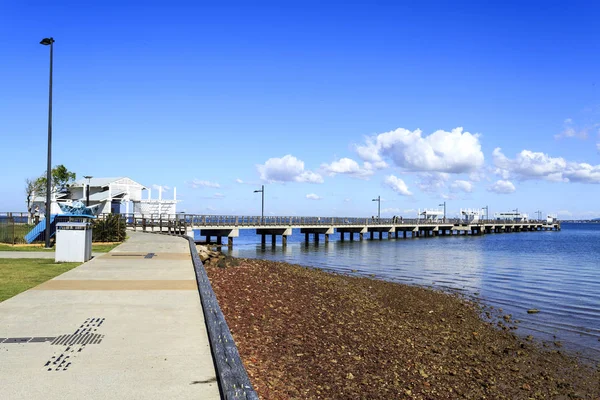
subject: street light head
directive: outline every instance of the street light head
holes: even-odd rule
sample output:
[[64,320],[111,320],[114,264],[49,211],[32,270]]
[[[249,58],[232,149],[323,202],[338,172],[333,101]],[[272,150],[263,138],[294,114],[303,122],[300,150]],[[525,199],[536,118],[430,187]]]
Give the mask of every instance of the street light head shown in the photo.
[[40,44],[45,45],[50,45],[56,41],[52,38],[45,38],[40,41]]
[[85,179],[90,179],[93,177],[91,176],[84,176]]
[[262,192],[262,190],[254,190],[254,193]]

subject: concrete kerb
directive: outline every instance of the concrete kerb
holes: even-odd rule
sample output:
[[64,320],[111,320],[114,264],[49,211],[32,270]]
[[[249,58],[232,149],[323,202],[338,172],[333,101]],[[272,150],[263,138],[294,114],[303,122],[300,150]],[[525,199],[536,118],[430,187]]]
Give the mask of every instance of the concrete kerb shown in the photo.
[[172,236],[179,236],[188,240],[192,261],[194,268],[206,325],[220,392],[222,398],[227,400],[236,399],[258,400],[259,398],[252,385],[243,364],[237,348],[213,290],[202,262],[198,254],[194,240],[188,236],[163,233]]

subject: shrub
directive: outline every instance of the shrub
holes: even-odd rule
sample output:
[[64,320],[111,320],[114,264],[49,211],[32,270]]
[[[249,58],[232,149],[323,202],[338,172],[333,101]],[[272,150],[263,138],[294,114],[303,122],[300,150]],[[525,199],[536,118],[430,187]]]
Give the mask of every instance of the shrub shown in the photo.
[[126,220],[119,214],[109,214],[97,219],[93,221],[93,233],[92,238],[93,242],[120,242],[125,240],[126,236]]

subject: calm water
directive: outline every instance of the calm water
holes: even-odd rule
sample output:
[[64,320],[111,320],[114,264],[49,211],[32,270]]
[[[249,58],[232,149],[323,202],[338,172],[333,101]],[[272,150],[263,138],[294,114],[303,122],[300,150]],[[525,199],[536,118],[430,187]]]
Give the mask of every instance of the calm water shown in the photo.
[[[390,281],[458,290],[481,299],[483,303],[499,308],[521,321],[518,333],[525,335],[531,334],[542,340],[561,340],[568,349],[579,351],[587,357],[600,362],[600,224],[563,224],[561,232],[528,232],[467,237],[463,236],[406,239],[351,241],[340,242],[338,235],[332,235],[332,240],[326,245],[322,235],[320,244],[303,245],[304,236],[295,231],[284,250],[280,244],[273,248],[268,239],[266,248],[262,249],[255,231],[241,231],[231,252],[233,256],[283,261],[351,274],[367,275]],[[539,308],[540,314],[527,314],[527,309]]]

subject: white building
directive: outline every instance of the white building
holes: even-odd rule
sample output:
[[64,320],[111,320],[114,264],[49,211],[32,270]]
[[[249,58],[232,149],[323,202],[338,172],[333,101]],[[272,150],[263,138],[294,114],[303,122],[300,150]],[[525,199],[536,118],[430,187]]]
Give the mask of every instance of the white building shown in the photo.
[[497,220],[509,220],[517,222],[527,222],[528,220],[528,214],[522,213],[515,211],[511,211],[509,212],[505,212],[495,213],[494,215]]
[[[70,204],[74,201],[80,201],[87,205],[88,191],[89,187],[89,207],[96,207],[96,214],[118,213],[154,216],[172,216],[176,214],[176,188],[173,189],[173,199],[162,199],[162,187],[159,188],[158,199],[152,199],[150,189],[126,177],[118,177],[116,178],[101,178],[79,179],[69,186],[67,190],[52,195],[51,214],[60,214],[61,211],[57,203],[63,203]],[[41,216],[45,215],[45,197],[35,196],[32,205],[32,210],[38,209]],[[147,197],[143,198],[143,191],[147,191]]]
[[460,212],[461,218],[464,222],[471,223],[477,222],[481,220],[483,215],[483,210],[479,209],[461,209]]
[[433,209],[424,209],[422,212],[419,208],[418,214],[418,218],[420,219],[424,219],[428,221],[436,221],[439,219],[443,219],[444,215],[444,211],[443,210]]

